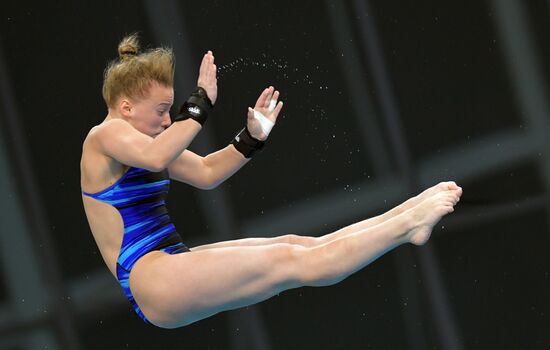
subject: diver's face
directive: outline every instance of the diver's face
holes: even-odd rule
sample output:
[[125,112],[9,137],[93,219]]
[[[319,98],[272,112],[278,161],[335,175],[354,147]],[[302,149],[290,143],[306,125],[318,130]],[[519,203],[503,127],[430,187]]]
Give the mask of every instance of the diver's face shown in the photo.
[[154,138],[171,125],[170,110],[174,100],[174,91],[172,87],[167,87],[156,82],[152,82],[148,95],[144,98],[137,100],[131,102],[131,111],[128,116],[129,121],[137,130]]

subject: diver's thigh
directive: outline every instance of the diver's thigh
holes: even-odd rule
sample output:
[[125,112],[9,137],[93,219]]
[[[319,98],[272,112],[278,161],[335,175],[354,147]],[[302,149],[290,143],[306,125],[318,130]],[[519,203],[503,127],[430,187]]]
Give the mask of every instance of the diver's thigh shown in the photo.
[[[291,244],[281,243],[272,245],[226,247],[169,255],[160,255],[144,264],[136,264],[130,278],[130,285],[136,301],[148,318],[160,318],[184,324],[223,311],[253,304],[266,299],[284,290],[301,286],[297,261],[306,248]],[[148,311],[157,315],[147,315]]]

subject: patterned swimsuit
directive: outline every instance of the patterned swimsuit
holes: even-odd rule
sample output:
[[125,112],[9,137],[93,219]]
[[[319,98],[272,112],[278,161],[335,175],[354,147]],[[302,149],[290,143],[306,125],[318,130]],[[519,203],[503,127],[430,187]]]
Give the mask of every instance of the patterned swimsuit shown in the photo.
[[116,208],[122,216],[124,227],[123,239],[116,266],[117,278],[133,308],[142,320],[146,323],[151,324],[147,319],[135,301],[129,286],[130,271],[139,258],[151,251],[158,250],[171,254],[181,253],[190,251],[184,243],[172,224],[165,205],[165,200],[169,189],[170,181],[167,169],[161,172],[151,172],[145,169],[130,167],[126,173],[114,184],[103,190],[93,194],[82,191],[83,194],[109,204]]

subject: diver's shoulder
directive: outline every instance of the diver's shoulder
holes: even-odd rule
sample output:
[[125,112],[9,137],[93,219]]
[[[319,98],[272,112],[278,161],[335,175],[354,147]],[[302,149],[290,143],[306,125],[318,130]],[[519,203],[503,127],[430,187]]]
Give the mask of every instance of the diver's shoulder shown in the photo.
[[87,138],[95,139],[103,137],[106,133],[110,136],[126,129],[131,126],[128,122],[122,119],[118,119],[114,118],[114,119],[105,120],[102,123],[92,127],[88,133]]

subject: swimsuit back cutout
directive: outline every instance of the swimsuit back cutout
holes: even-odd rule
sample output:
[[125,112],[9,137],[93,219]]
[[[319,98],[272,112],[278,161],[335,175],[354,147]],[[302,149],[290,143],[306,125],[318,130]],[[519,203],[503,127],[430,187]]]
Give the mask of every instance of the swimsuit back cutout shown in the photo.
[[170,181],[167,169],[160,172],[151,172],[145,169],[130,167],[126,173],[115,183],[102,191],[94,193],[82,192],[83,194],[114,206],[120,212],[124,226],[123,240],[117,261],[117,277],[127,296],[137,313],[144,321],[148,322],[135,302],[129,287],[129,275],[132,268],[140,257],[153,250],[160,250],[172,254],[189,251],[182,241],[170,219],[165,204],[165,200],[169,189]]

